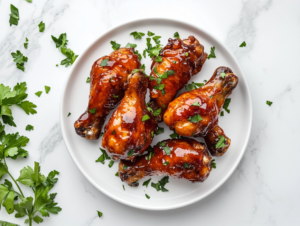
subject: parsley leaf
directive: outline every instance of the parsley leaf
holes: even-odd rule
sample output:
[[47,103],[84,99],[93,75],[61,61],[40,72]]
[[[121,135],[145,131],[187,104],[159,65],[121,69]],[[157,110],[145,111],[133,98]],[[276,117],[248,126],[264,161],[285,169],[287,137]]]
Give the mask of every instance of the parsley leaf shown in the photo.
[[68,117],[72,114],[69,112],[67,116]]
[[100,64],[103,68],[108,65],[109,58],[102,60]]
[[150,199],[150,196],[146,194],[144,195],[147,197],[145,198]]
[[162,164],[164,165],[169,165],[169,162],[167,161]]
[[124,47],[129,48],[133,48],[138,47],[136,46],[138,45],[129,43]]
[[188,91],[191,91],[200,87],[204,85],[204,83],[197,83],[193,82],[190,84],[185,85],[185,89]]
[[227,98],[227,100],[226,98],[223,106],[223,110],[224,108],[226,112],[229,113],[230,113],[230,110],[228,108],[231,101],[231,98]]
[[149,31],[148,31],[147,35],[150,37],[154,35],[156,34],[154,33],[153,33]]
[[127,155],[128,156],[132,156],[134,154],[134,150],[132,149],[130,150],[129,151]]
[[163,148],[167,155],[170,155],[171,151],[170,147],[163,147]]
[[98,108],[92,108],[94,109],[90,109],[89,112],[93,114],[97,113],[96,112],[96,109]]
[[[121,45],[115,42],[116,41],[111,41],[110,43],[112,46],[113,50],[118,50],[119,49]],[[127,47],[127,46],[126,45],[126,47]]]
[[105,160],[109,160],[112,158],[109,157],[107,153],[104,149],[100,148],[100,150],[102,153],[102,155],[94,162],[101,162],[103,165],[105,162]]
[[169,135],[172,139],[177,138],[179,138],[179,136],[176,132],[175,130],[174,133],[170,135]]
[[99,219],[101,216],[102,218],[103,213],[99,211],[97,211]]
[[220,76],[224,79],[226,75],[227,74],[223,72],[219,74],[221,75]]
[[[270,106],[274,103],[270,101],[266,101],[266,104]],[[223,107],[224,107],[224,106],[223,105]]]
[[155,130],[155,135],[160,135],[158,134],[164,133],[164,128],[160,127],[157,127],[156,132]]
[[142,121],[145,121],[150,119],[150,118],[148,114],[147,114],[142,117]]
[[42,22],[44,21],[41,21],[38,26],[39,28],[39,32],[43,32],[45,29],[45,23]]
[[11,3],[10,8],[11,12],[9,22],[11,27],[12,24],[17,25],[18,25],[19,17],[19,13],[18,8],[17,8],[13,5]]
[[90,77],[87,77],[86,82],[86,83],[90,83]]
[[153,183],[152,181],[151,186],[154,187],[157,191],[168,192],[168,191],[165,187],[165,186],[168,182],[169,184],[169,176],[167,176],[163,177],[160,181],[157,182],[159,183]]
[[154,112],[153,111],[153,116],[157,116],[160,115],[161,111],[161,108],[159,108],[159,109]]
[[50,91],[51,89],[51,87],[47,86],[45,86],[45,87],[45,91],[47,95]]
[[141,60],[142,58],[142,57],[138,50],[134,51],[135,52],[133,53],[138,55],[138,59]]
[[221,111],[220,116],[224,116],[224,111]]
[[33,126],[28,124],[25,129],[26,131],[30,131],[35,129],[34,128]]
[[224,136],[220,135],[218,136],[219,140],[215,146],[217,148],[225,147],[225,143],[224,143],[226,140]]
[[200,106],[199,102],[197,101],[195,102],[190,106]]
[[241,43],[239,47],[246,47],[246,42],[244,40],[243,43]]
[[195,115],[191,117],[188,118],[188,120],[194,123],[196,123],[202,120],[203,118],[198,114],[196,115]]
[[42,91],[39,91],[34,94],[39,97],[40,97],[42,93]]
[[162,57],[161,56],[157,56],[155,59],[155,62],[162,62]]
[[212,58],[216,58],[215,51],[215,47],[213,47],[215,46],[211,47],[210,53],[207,58],[208,59]]
[[161,44],[160,43],[160,40],[158,40],[162,37],[160,36],[155,36],[152,38],[157,45]]
[[14,59],[14,63],[15,61],[16,63],[17,68],[23,71],[25,70],[24,63],[25,62],[29,61],[28,60],[28,58],[22,54],[18,49],[15,54],[13,51],[11,54]]
[[66,33],[62,33],[59,37],[58,39],[55,37],[51,35],[52,39],[55,43],[56,44],[56,48],[58,48],[66,46],[68,42],[67,38]]
[[135,32],[130,33],[130,35],[133,35],[134,39],[141,39],[143,35],[144,37],[145,34],[141,32],[133,31]]
[[178,32],[175,32],[174,34],[174,38],[178,38],[179,40],[180,37]]
[[114,163],[114,161],[112,160],[110,160],[109,165],[108,165],[110,169],[113,165]]
[[151,178],[149,179],[145,181],[144,181],[142,185],[148,187],[149,183],[151,180]]
[[28,38],[26,38],[26,40],[24,44],[24,48],[27,49],[28,47]]
[[212,161],[211,159],[211,167],[215,169],[216,169],[216,165],[215,160],[214,158]]

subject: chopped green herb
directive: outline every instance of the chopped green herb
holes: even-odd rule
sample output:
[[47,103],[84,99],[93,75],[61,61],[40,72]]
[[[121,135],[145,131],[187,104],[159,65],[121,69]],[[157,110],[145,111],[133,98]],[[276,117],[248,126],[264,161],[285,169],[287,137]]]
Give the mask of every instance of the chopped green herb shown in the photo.
[[226,112],[229,113],[230,113],[230,110],[228,108],[231,101],[231,98],[227,98],[227,100],[226,98],[223,106],[223,110],[224,108]]
[[224,79],[226,75],[227,74],[223,72],[219,74],[221,75],[220,76]]
[[219,148],[225,147],[225,143],[224,143],[226,140],[224,136],[220,135],[218,136],[219,140],[216,145],[216,146],[214,147]]
[[213,47],[215,46],[211,47],[210,53],[207,58],[208,59],[212,58],[216,58],[215,51],[215,47]]
[[42,22],[44,21],[41,21],[38,26],[39,28],[39,32],[43,32],[45,29],[45,23]]
[[184,167],[187,169],[189,169],[189,164],[188,163],[184,163]]
[[120,96],[118,95],[113,94],[114,99],[115,98],[118,98]]
[[134,39],[142,39],[142,36],[146,35],[145,34],[141,32],[133,31],[135,32],[130,33],[130,35],[133,35]]
[[171,61],[175,64],[178,63],[174,60],[175,61]]
[[198,114],[196,115],[195,115],[191,117],[188,118],[188,120],[194,123],[196,123],[202,120],[203,118]]
[[224,111],[221,111],[220,116],[224,116]]
[[149,49],[150,57],[153,56],[158,56],[160,52],[160,50],[163,48],[157,47],[153,47],[150,51]]
[[174,34],[174,38],[178,38],[179,40],[180,37],[178,32],[175,32]]
[[144,64],[139,68],[145,70],[145,64]]
[[213,96],[214,95],[210,96],[210,99],[214,98],[213,97]]
[[164,165],[169,165],[169,162],[167,161],[162,164]]
[[179,136],[176,132],[175,130],[174,133],[170,135],[169,135],[172,139],[177,138],[179,138]]
[[45,91],[47,95],[50,91],[51,87],[47,86],[45,86]]
[[142,58],[142,57],[138,50],[134,51],[135,52],[133,53],[138,55],[138,59],[141,60]]
[[[118,50],[119,49],[121,45],[117,43],[115,42],[117,41],[111,41],[110,43],[112,46],[113,50]],[[127,47],[127,46],[126,45],[126,47]]]
[[187,51],[185,54],[185,56],[188,56],[189,55]]
[[148,185],[151,180],[151,178],[149,179],[145,181],[144,181],[142,185],[148,187]]
[[100,157],[95,161],[97,162],[101,162],[103,165],[105,162],[105,160],[110,160],[111,159],[108,155],[104,149],[100,148],[100,150],[102,153]]
[[152,38],[157,45],[161,44],[160,43],[160,40],[158,40],[162,37],[160,36],[156,36]]
[[156,34],[154,33],[153,33],[149,31],[148,31],[147,35],[150,37],[154,35]]
[[133,48],[138,47],[136,46],[138,45],[129,43],[124,47],[129,48]]
[[103,213],[99,211],[97,211],[99,218],[102,217]]
[[[266,104],[270,106],[271,106],[273,102],[269,101],[266,101]],[[223,105],[223,107],[224,107],[224,106]]]
[[158,191],[167,192],[169,191],[165,188],[165,186],[169,181],[169,176],[166,176],[164,177],[159,181],[157,182],[159,183],[153,183],[152,181],[151,186],[154,188]]
[[125,165],[122,167],[124,171],[126,169],[129,167]]
[[185,85],[185,89],[188,91],[191,91],[200,87],[204,85],[204,83],[197,83],[193,82],[190,84]]
[[34,94],[39,97],[40,97],[42,93],[42,91],[39,91]]
[[130,150],[129,151],[127,155],[128,156],[132,156],[134,152],[134,150],[132,149]]
[[214,158],[212,161],[211,159],[211,167],[215,169],[216,169],[216,165],[215,160]]
[[153,109],[151,107],[147,107],[147,109],[149,112],[153,112]]
[[28,38],[25,39],[24,48],[27,49],[28,47],[28,40],[29,42]]
[[34,130],[34,127],[33,126],[28,124],[25,129],[26,131],[30,131]]
[[153,113],[154,116],[156,116],[160,115],[161,111],[161,108],[160,108],[154,112]]
[[163,147],[163,148],[167,155],[170,155],[171,150],[170,147]]
[[165,108],[165,105],[163,103],[162,107]]
[[200,106],[199,102],[197,101],[195,102],[190,106]]
[[149,115],[147,114],[142,117],[142,121],[146,121],[146,120],[150,119]]
[[108,65],[109,58],[102,60],[100,64],[103,68]]
[[114,161],[112,160],[110,160],[109,165],[108,165],[110,169],[113,165],[114,163]]
[[159,90],[163,90],[165,86],[165,84],[161,84],[157,86],[154,86],[154,89]]
[[89,112],[93,114],[97,113],[96,112],[96,109],[98,108],[92,108],[94,109],[90,109]]
[[155,62],[162,62],[162,57],[161,56],[157,56],[155,59]]
[[160,135],[158,134],[164,133],[164,128],[161,127],[157,127],[155,134],[156,135]]
[[146,58],[146,52],[148,51],[144,50],[143,53],[144,58]]
[[239,47],[246,47],[246,42],[244,40],[240,45]]
[[28,61],[28,58],[23,55],[18,49],[15,54],[13,51],[11,54],[14,59],[14,63],[15,61],[16,63],[17,68],[23,71],[25,70],[24,63]]
[[26,0],[27,2],[32,3],[32,0]]
[[56,64],[56,67],[58,67],[58,64]]
[[113,130],[112,134],[114,134],[112,135],[116,134],[115,130]]
[[[154,156],[154,152],[152,151],[150,151],[148,156],[146,156],[146,160],[150,161],[153,156]],[[152,150],[152,147],[151,148]]]
[[160,147],[164,147],[166,144],[166,142],[160,142],[159,145]]
[[134,69],[132,72],[132,74],[134,74],[140,71],[139,69]]
[[126,186],[122,185],[123,187],[124,192],[125,191],[125,187]]
[[90,83],[90,77],[87,77],[86,82],[86,83]]
[[10,8],[11,12],[9,22],[11,27],[12,23],[14,25],[18,25],[19,17],[19,13],[18,8],[17,8],[13,5],[11,3]]
[[67,116],[68,117],[72,114],[69,112]]
[[119,173],[118,171],[115,175],[115,176],[119,177]]
[[144,195],[147,197],[145,198],[150,199],[150,196],[146,194]]
[[151,137],[155,136],[154,135],[154,131],[151,131]]

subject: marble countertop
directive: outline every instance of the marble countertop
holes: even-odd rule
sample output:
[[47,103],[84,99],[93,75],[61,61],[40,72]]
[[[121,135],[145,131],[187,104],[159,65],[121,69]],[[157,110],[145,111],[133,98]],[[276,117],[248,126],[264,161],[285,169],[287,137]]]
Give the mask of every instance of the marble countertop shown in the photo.
[[[205,224],[226,226],[239,225],[300,225],[300,198],[299,191],[300,182],[298,174],[300,170],[298,141],[300,120],[298,115],[300,111],[300,78],[298,70],[300,43],[300,1],[292,0],[232,0],[228,1],[218,0],[207,1],[201,0],[154,0],[150,1],[128,0],[35,0],[30,4],[24,0],[0,0],[0,83],[12,86],[19,82],[26,81],[28,86],[28,99],[37,105],[38,114],[29,116],[17,108],[12,108],[17,128],[7,126],[7,132],[20,132],[31,139],[27,147],[29,157],[15,162],[9,161],[10,168],[17,176],[20,169],[26,165],[33,165],[33,161],[40,161],[43,173],[55,169],[60,172],[59,181],[53,190],[58,193],[56,200],[63,209],[60,213],[45,219],[43,226],[52,225],[91,226],[100,225],[150,225],[159,224],[166,225]],[[243,159],[231,177],[216,191],[208,197],[192,205],[177,210],[154,212],[132,208],[119,203],[104,195],[90,184],[74,164],[64,144],[59,121],[59,105],[63,84],[72,67],[54,66],[62,60],[62,56],[54,47],[50,36],[67,32],[70,48],[80,55],[88,45],[108,29],[125,21],[146,17],[165,17],[178,19],[199,26],[219,39],[233,52],[246,76],[251,90],[254,110],[253,126],[250,140]],[[10,53],[20,49],[29,58],[25,72],[17,69]],[[10,3],[19,8],[21,18],[18,26],[9,26]],[[0,212],[0,219],[24,225],[24,219],[15,219],[14,214],[8,215],[3,207]],[[44,89],[44,84],[51,87],[50,93],[39,98],[34,95],[36,91]],[[37,30],[41,20],[47,25],[43,34]],[[35,130],[30,132],[23,130],[27,124],[34,125]],[[246,40],[247,46],[241,50],[236,44]],[[28,50],[24,50],[23,44],[26,36],[29,40]],[[95,210],[103,211],[103,217],[99,219]],[[274,101],[272,107],[266,106],[266,100]]]

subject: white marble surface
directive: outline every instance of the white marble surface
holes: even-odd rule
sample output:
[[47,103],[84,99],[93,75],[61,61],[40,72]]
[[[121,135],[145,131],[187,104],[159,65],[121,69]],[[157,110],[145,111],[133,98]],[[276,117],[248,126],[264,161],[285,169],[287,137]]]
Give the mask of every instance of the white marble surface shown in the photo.
[[[38,115],[28,116],[18,108],[12,108],[18,128],[7,127],[7,132],[18,131],[31,139],[27,149],[30,154],[27,159],[7,162],[15,175],[26,164],[33,165],[33,161],[40,161],[44,174],[54,169],[60,171],[59,181],[54,189],[58,193],[57,201],[63,209],[61,213],[45,219],[43,225],[61,225],[84,226],[107,225],[152,225],[156,224],[175,225],[197,224],[202,225],[300,225],[299,165],[298,160],[300,156],[299,147],[300,78],[298,69],[300,45],[300,1],[292,0],[232,0],[228,1],[218,0],[207,1],[203,0],[154,0],[150,1],[132,0],[35,0],[30,4],[23,0],[0,0],[0,83],[11,86],[18,82],[26,81],[28,85],[29,100],[38,105]],[[188,207],[170,211],[152,212],[129,207],[112,200],[93,187],[78,170],[69,155],[62,138],[59,121],[59,102],[64,81],[72,67],[55,67],[63,58],[52,43],[51,36],[66,32],[69,40],[69,47],[79,56],[91,42],[108,29],[127,20],[154,16],[174,18],[197,25],[217,37],[234,53],[246,75],[252,94],[254,110],[253,127],[249,144],[245,154],[237,169],[225,184],[210,196]],[[10,54],[19,50],[29,58],[25,73],[17,69]],[[20,19],[18,26],[8,26],[10,2],[20,9]],[[9,215],[1,208],[0,219],[24,225],[24,219],[15,219],[13,215]],[[43,90],[44,85],[52,86],[50,93],[39,98],[34,95],[35,91]],[[46,23],[46,30],[41,34],[38,30],[38,25],[41,20]],[[34,124],[35,130],[29,133],[24,129],[27,124]],[[29,40],[28,50],[24,49],[23,44],[26,36]],[[242,49],[237,46],[245,40],[248,46]],[[97,218],[96,209],[103,212],[103,218]],[[274,102],[271,107],[266,105],[266,99]]]

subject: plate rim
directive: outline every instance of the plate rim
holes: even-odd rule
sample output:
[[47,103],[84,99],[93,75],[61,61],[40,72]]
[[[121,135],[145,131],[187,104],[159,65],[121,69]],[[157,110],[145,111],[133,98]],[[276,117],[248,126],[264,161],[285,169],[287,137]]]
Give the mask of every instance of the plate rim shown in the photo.
[[[230,50],[216,37],[210,33],[194,24],[189,23],[185,21],[180,21],[176,19],[163,17],[147,17],[143,18],[139,18],[131,20],[128,20],[122,23],[120,23],[105,31],[90,44],[84,50],[77,59],[70,72],[65,80],[61,94],[60,104],[59,109],[59,120],[62,134],[64,142],[69,153],[73,161],[80,171],[92,185],[104,194],[118,202],[128,206],[140,209],[156,211],[176,209],[190,205],[199,201],[209,196],[219,188],[226,182],[236,169],[240,162],[246,150],[250,137],[253,124],[253,109],[252,98],[249,86],[246,77],[237,60]],[[246,140],[238,157],[236,162],[234,162],[233,166],[223,179],[218,182],[214,187],[207,192],[202,195],[190,200],[176,205],[165,207],[160,207],[144,206],[125,201],[117,196],[114,195],[101,188],[82,168],[75,157],[72,152],[69,144],[66,138],[66,132],[63,125],[64,125],[66,118],[63,114],[63,110],[64,98],[66,93],[66,89],[70,79],[77,65],[81,59],[91,47],[95,44],[104,36],[111,31],[126,25],[139,22],[149,21],[151,20],[163,20],[167,22],[180,23],[178,24],[189,26],[200,31],[206,35],[215,42],[222,46],[230,55],[240,71],[245,81],[246,92],[249,98],[249,112],[250,124],[249,128],[246,132]]]

